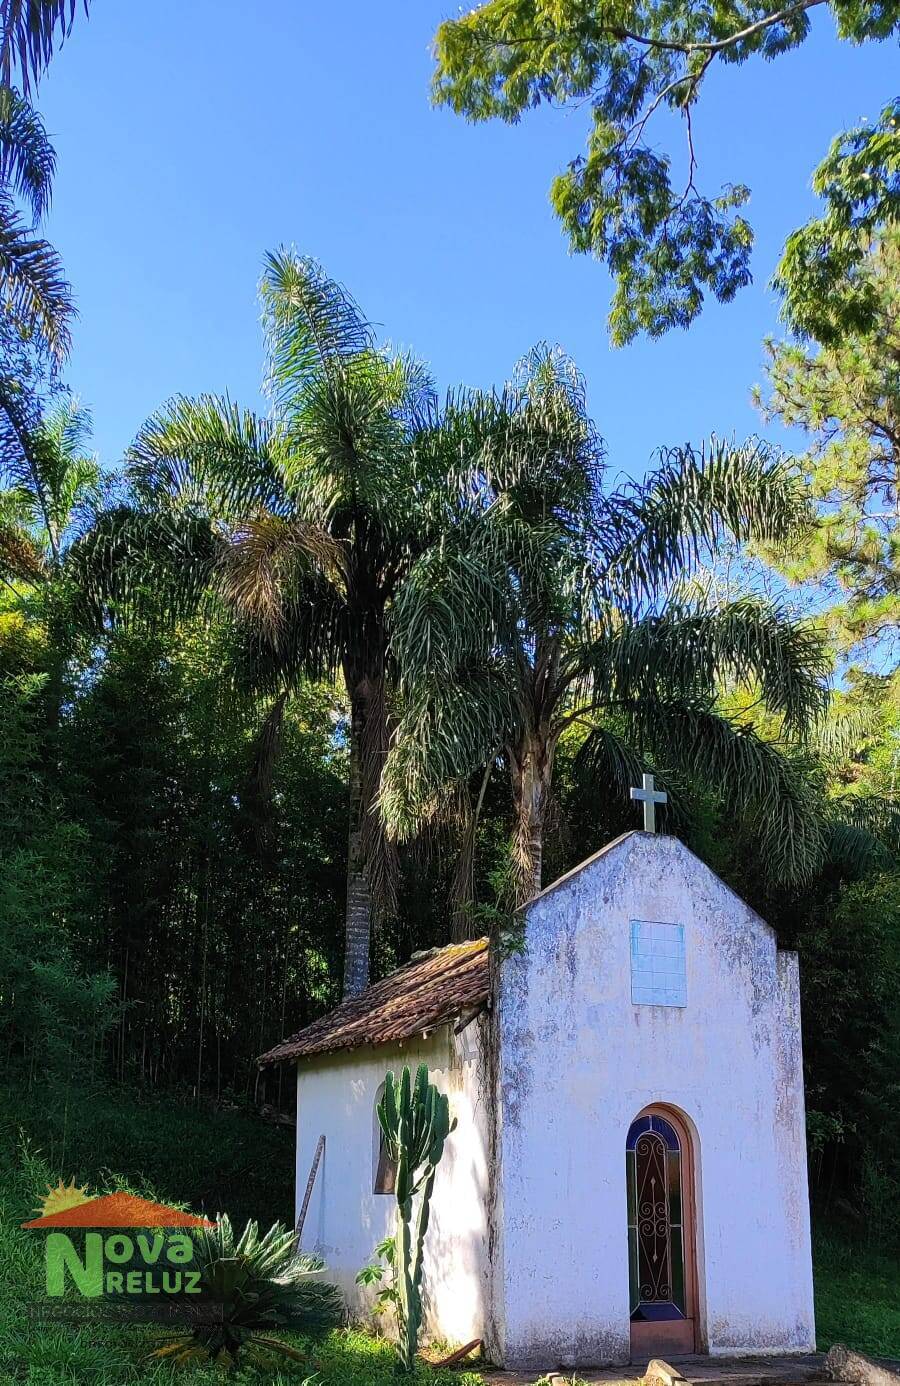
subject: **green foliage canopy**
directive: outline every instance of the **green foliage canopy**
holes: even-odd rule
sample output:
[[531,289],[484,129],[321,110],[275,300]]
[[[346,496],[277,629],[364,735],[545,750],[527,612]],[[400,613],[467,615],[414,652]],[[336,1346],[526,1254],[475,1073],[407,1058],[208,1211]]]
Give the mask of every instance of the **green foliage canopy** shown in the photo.
[[[706,293],[726,303],[749,281],[753,232],[742,211],[750,190],[737,181],[712,194],[701,189],[691,116],[712,67],[775,58],[803,43],[810,31],[810,12],[827,0],[800,0],[781,6],[754,0],[729,0],[711,7],[680,0],[491,0],[441,25],[436,36],[435,99],[471,119],[517,121],[531,108],[546,104],[589,105],[591,121],[586,154],[576,157],[552,185],[551,198],[573,251],[592,254],[606,263],[616,283],[610,318],[612,340],[621,345],[643,330],[655,337],[673,326],[687,327],[699,313]],[[895,155],[887,115],[880,126],[839,140],[819,176],[820,189],[830,198],[827,234],[844,225],[843,244],[834,247],[811,232],[790,246],[789,257],[809,276],[832,281],[848,254],[846,231],[853,225],[896,217],[900,203]],[[832,0],[828,5],[840,37],[854,43],[888,38],[900,19],[898,0],[870,4]],[[686,142],[680,170],[651,143],[651,129],[667,110],[682,123]],[[834,198],[834,163],[842,164],[845,196]],[[869,176],[876,190],[859,188],[859,178]]]
[[897,225],[900,221],[900,101],[894,101],[883,110],[877,122],[865,122],[835,139],[827,156],[814,174],[813,189],[825,202],[825,212],[789,236],[775,282],[784,299],[783,316],[793,331],[824,346],[838,348],[847,340],[878,333],[891,325],[884,294],[887,275],[873,267],[873,253],[882,236],[896,248]]
[[[812,333],[812,341],[768,342],[769,394],[757,392],[766,416],[803,431],[809,446],[799,457],[811,495],[818,504],[818,516],[805,541],[779,560],[790,580],[815,584],[818,603],[825,599],[830,632],[840,654],[865,651],[894,668],[900,624],[900,361],[900,228],[895,227],[874,240],[836,294],[821,293],[818,283],[807,284],[785,269],[794,294],[792,314]],[[830,315],[825,322],[818,315],[826,304]],[[823,235],[832,252],[836,242],[823,231]]]

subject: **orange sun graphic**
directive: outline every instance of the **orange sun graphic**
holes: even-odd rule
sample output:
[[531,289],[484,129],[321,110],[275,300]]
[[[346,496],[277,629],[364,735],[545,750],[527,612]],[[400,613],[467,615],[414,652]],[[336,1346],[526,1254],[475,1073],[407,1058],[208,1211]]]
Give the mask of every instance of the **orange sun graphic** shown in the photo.
[[86,1187],[77,1187],[73,1178],[67,1186],[61,1179],[56,1187],[47,1186],[47,1193],[43,1198],[41,1206],[35,1210],[39,1214],[45,1216],[62,1212],[71,1208],[79,1206],[90,1201]]

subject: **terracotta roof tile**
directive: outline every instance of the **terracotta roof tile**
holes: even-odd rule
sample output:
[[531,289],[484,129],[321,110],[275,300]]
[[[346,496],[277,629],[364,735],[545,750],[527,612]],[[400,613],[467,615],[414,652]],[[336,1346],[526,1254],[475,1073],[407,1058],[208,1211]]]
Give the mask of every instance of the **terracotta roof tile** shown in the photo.
[[264,1054],[258,1062],[262,1065],[368,1045],[389,1043],[408,1039],[446,1023],[462,1012],[470,1011],[485,1003],[489,994],[488,944],[485,938],[435,950],[420,957],[376,983]]

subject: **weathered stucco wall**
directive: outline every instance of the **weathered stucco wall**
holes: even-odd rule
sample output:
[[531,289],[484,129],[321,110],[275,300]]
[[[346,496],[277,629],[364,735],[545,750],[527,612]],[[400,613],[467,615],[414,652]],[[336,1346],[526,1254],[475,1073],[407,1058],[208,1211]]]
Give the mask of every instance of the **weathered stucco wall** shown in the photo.
[[[814,1337],[796,957],[778,952],[773,931],[673,837],[630,834],[537,899],[527,911],[525,952],[504,960],[501,971],[499,1144],[502,1160],[496,1212],[501,1239],[494,1262],[496,1343],[508,1365],[568,1366],[628,1361],[630,1351],[624,1150],[629,1123],[649,1103],[667,1103],[682,1113],[695,1137],[699,1312],[702,1344],[714,1353],[808,1350]],[[631,1004],[629,927],[632,919],[685,925],[688,1004],[683,1008]]]
[[[297,1214],[301,1204],[319,1135],[326,1134],[326,1144],[304,1227],[301,1246],[324,1257],[330,1278],[342,1286],[352,1317],[369,1319],[374,1295],[354,1283],[358,1269],[371,1262],[374,1245],[394,1232],[394,1197],[373,1194],[377,1147],[375,1100],[387,1071],[427,1062],[432,1079],[447,1095],[458,1124],[448,1141],[435,1183],[425,1262],[426,1333],[462,1343],[483,1335],[488,1284],[485,1219],[488,1200],[488,1112],[480,1060],[486,1019],[472,1021],[458,1037],[448,1026],[428,1038],[398,1046],[370,1047],[298,1063],[297,1124]],[[387,1329],[385,1318],[376,1318],[373,1325]]]

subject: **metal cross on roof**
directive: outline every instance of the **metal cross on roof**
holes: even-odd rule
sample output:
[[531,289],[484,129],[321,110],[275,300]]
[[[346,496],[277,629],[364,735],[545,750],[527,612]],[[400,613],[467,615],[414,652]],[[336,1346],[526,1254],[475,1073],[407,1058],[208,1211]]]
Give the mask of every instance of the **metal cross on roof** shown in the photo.
[[642,789],[632,787],[630,793],[632,800],[642,801],[644,810],[644,831],[651,833],[656,832],[655,809],[656,803],[663,804],[667,802],[668,797],[665,791],[656,790],[654,786],[654,775],[645,773],[642,777]]

